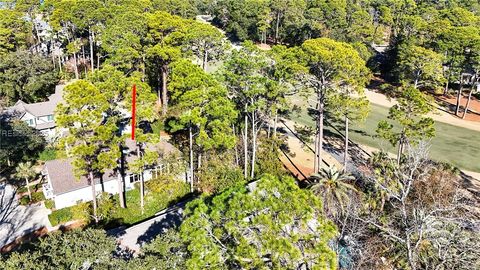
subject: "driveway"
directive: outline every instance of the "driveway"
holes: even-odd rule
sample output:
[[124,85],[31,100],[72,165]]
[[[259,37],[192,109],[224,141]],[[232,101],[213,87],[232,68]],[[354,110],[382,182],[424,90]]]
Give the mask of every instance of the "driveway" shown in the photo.
[[48,219],[49,210],[42,205],[20,206],[15,196],[15,188],[9,184],[0,183],[0,248],[12,242],[17,238],[34,231],[43,227],[49,227],[50,223]]

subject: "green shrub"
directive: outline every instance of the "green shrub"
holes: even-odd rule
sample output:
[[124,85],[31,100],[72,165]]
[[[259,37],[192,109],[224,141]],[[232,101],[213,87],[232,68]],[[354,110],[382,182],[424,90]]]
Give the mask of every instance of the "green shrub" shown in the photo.
[[68,208],[65,208],[53,211],[48,217],[52,226],[55,226],[59,224],[65,223],[73,219],[72,213],[71,211],[71,207],[66,207]]
[[42,191],[37,191],[39,192],[33,192],[32,194],[32,198],[31,203],[36,203],[42,201],[46,200],[45,199],[45,197]]
[[176,180],[174,180],[172,175],[168,174],[163,174],[158,176],[158,177],[145,182],[145,186],[146,190],[152,192],[156,193],[164,191],[169,184],[170,183]]
[[77,220],[82,220],[86,222],[89,222],[91,218],[92,209],[91,204],[90,202],[80,202],[76,205],[71,207],[72,219]]
[[28,191],[26,186],[22,186],[17,189],[17,193],[21,194],[24,193],[28,192]]
[[98,200],[98,205],[97,214],[99,219],[102,220],[109,220],[112,215],[113,212],[115,207],[117,206],[113,196],[113,195],[110,194],[106,192],[102,193]]
[[53,209],[55,206],[55,204],[53,200],[49,199],[47,200],[45,200],[44,203],[46,208],[49,209]]
[[212,157],[204,163],[197,174],[198,180],[198,186],[200,190],[204,193],[209,194],[220,192],[230,187],[234,186],[240,182],[244,181],[244,177],[242,171],[236,167],[231,165],[235,162],[232,157],[227,155],[223,155],[218,157]]
[[28,196],[29,195],[25,195],[20,198],[19,203],[20,205],[25,206],[29,204],[30,202],[30,200]]
[[47,148],[39,154],[39,160],[43,161],[47,161],[56,159],[57,157],[56,149],[52,148]]
[[154,134],[158,134],[163,130],[165,129],[164,122],[159,120],[156,121],[151,124],[151,127]]

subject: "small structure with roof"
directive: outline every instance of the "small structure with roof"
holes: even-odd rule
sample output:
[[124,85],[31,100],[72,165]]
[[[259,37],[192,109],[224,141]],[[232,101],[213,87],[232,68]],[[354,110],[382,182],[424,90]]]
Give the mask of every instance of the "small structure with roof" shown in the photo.
[[17,119],[26,122],[30,126],[38,130],[48,139],[52,139],[56,136],[55,111],[57,104],[63,100],[62,98],[64,85],[57,85],[55,88],[55,93],[48,97],[48,101],[28,104],[20,100],[16,102],[14,106],[7,108],[3,113],[14,119]]
[[[92,201],[92,191],[90,183],[87,177],[83,176],[77,178],[74,174],[74,169],[70,159],[58,159],[45,162],[43,173],[47,181],[43,186],[43,193],[47,199],[52,199],[55,203],[55,208],[59,209],[75,205],[81,202]],[[118,194],[120,190],[130,190],[134,188],[134,184],[140,180],[140,176],[130,171],[127,165],[123,172],[119,173],[120,169],[109,170],[102,174],[95,176],[96,191],[97,195],[103,192],[107,192],[111,194]],[[165,164],[162,164],[162,160],[158,160],[157,165],[145,169],[142,175],[144,180],[147,181],[158,176],[163,172]],[[125,163],[128,164],[136,159],[135,143],[127,138],[126,147],[124,151]],[[178,151],[174,146],[163,140],[156,146],[166,156]]]

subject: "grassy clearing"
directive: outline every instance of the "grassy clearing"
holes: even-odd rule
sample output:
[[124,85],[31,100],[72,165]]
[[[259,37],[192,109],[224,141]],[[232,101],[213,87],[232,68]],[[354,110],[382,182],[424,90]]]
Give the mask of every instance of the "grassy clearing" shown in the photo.
[[[138,187],[132,190],[126,191],[126,200],[127,208],[119,208],[119,199],[118,194],[113,196],[113,208],[109,210],[108,217],[101,221],[101,225],[107,228],[114,227],[121,225],[130,225],[150,217],[162,210],[175,203],[189,194],[189,185],[184,182],[178,181],[170,181],[172,182],[161,183],[157,185],[158,189],[152,190],[146,189],[144,213],[141,213],[140,202],[140,191]],[[78,205],[53,211],[49,216],[49,220],[53,226],[64,223],[74,219],[81,219],[86,208]],[[98,199],[100,212],[103,207]],[[157,180],[150,180],[145,183],[150,184]],[[91,209],[90,202],[87,207]]]
[[[130,225],[147,218],[166,208],[185,196],[189,193],[189,186],[183,182],[176,181],[176,183],[159,192],[147,191],[145,198],[144,214],[141,213],[140,202],[140,189],[127,190],[126,199],[127,208],[116,207],[114,210],[110,219],[114,220],[117,223],[126,225]],[[118,195],[115,195],[115,201],[118,202]]]
[[[432,139],[430,155],[433,160],[448,162],[462,169],[476,172],[480,172],[480,164],[478,161],[480,150],[480,132],[451,125],[440,122],[436,122],[435,126],[436,130],[436,137]],[[395,149],[386,141],[377,137],[375,132],[378,122],[387,118],[388,112],[388,108],[379,105],[371,104],[371,111],[365,122],[352,124],[350,135],[351,139],[357,143],[380,149],[395,153]],[[292,115],[292,120],[304,125],[313,126],[314,123],[312,119],[305,110],[300,113]],[[336,124],[340,130],[343,130],[343,124]],[[327,127],[327,130],[334,132],[331,128]]]

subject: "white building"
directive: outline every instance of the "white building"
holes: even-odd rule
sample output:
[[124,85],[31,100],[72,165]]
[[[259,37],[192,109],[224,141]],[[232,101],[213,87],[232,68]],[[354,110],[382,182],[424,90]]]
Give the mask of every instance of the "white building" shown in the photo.
[[26,122],[30,126],[38,130],[49,140],[53,140],[57,134],[55,127],[56,127],[55,120],[55,111],[57,104],[63,100],[62,98],[64,85],[57,85],[55,88],[55,93],[48,97],[48,101],[28,104],[20,100],[16,102],[14,106],[10,107],[4,112],[14,118]]
[[[43,173],[48,181],[43,186],[43,192],[46,198],[51,199],[55,202],[55,208],[59,209],[75,205],[81,202],[92,201],[92,189],[87,178],[83,176],[78,179],[74,174],[70,159],[59,159],[45,162]],[[119,194],[119,183],[123,183],[123,189],[127,191],[134,188],[134,184],[140,180],[139,175],[134,174],[125,167],[123,174],[123,179],[119,181],[120,174],[116,171],[110,170],[101,175],[95,175],[96,190],[97,196],[103,192],[107,192],[111,194]],[[136,159],[135,146],[134,142],[127,138],[126,144],[127,148],[124,152],[125,156],[125,165]],[[144,180],[147,181],[158,176],[164,170],[163,163],[159,165],[145,170],[143,174]],[[166,155],[177,151],[173,146],[165,141],[162,141],[158,146]]]

